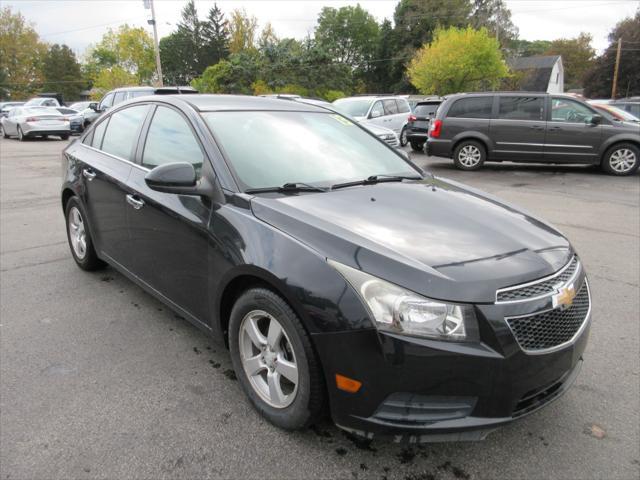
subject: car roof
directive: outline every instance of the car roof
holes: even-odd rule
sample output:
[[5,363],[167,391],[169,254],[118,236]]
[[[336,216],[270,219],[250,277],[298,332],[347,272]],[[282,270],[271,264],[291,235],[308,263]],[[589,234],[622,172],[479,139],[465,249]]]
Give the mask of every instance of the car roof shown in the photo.
[[310,104],[294,101],[282,101],[282,99],[271,97],[260,97],[240,95],[210,94],[192,94],[190,95],[171,95],[163,96],[163,98],[169,97],[175,100],[180,100],[189,104],[195,109],[199,111],[257,111],[261,110],[268,111],[299,111],[328,112],[325,108],[318,107]]

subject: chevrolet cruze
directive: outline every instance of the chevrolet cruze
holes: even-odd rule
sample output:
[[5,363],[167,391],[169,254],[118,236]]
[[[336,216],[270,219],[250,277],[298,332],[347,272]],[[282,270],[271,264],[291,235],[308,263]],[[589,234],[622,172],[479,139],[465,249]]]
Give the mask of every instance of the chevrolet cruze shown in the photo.
[[238,378],[251,404],[275,426],[296,430],[315,422],[328,410],[337,426],[364,437],[390,436],[403,442],[483,438],[489,431],[551,403],[566,391],[579,373],[591,319],[590,291],[582,262],[564,235],[534,216],[462,184],[425,174],[403,155],[348,118],[318,106],[266,98],[206,95],[141,97],[114,107],[63,152],[64,174],[61,196],[71,253],[80,268],[91,271],[108,264],[227,346]]

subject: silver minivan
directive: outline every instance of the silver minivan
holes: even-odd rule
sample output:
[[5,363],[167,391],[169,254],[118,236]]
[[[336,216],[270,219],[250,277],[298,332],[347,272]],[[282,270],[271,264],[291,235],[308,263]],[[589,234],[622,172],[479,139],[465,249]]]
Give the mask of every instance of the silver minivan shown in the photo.
[[406,99],[392,96],[357,96],[338,99],[333,102],[335,109],[359,121],[364,121],[393,130],[400,137],[411,112],[409,104]]

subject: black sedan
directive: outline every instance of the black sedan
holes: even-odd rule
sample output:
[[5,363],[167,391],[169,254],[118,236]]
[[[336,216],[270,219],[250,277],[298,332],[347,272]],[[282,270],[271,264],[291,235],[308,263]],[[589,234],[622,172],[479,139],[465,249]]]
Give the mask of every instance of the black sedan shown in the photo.
[[539,219],[463,185],[427,175],[397,151],[348,118],[309,104],[243,96],[178,95],[137,98],[112,108],[64,151],[64,176],[61,198],[72,256],[80,268],[91,271],[109,264],[228,347],[239,381],[254,407],[276,426],[296,430],[317,421],[328,408],[337,426],[364,437],[391,435],[398,441],[479,439],[498,426],[532,412],[558,398],[573,383],[581,366],[591,318],[590,293],[583,264],[565,237]]

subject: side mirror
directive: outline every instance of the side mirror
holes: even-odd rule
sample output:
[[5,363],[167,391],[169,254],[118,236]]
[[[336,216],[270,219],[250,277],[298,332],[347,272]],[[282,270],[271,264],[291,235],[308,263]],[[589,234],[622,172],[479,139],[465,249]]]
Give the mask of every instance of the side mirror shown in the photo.
[[593,125],[599,125],[602,121],[603,117],[601,115],[595,114],[591,116],[590,123]]
[[93,110],[97,113],[99,112],[98,103],[96,102],[92,102],[89,104],[89,108]]
[[175,163],[163,164],[150,171],[145,177],[145,181],[148,187],[156,191],[168,193],[185,194],[196,194],[197,184],[196,172],[192,164],[185,162],[177,162]]
[[377,118],[382,116],[382,114],[377,111],[373,110],[370,113],[368,118],[370,119]]

